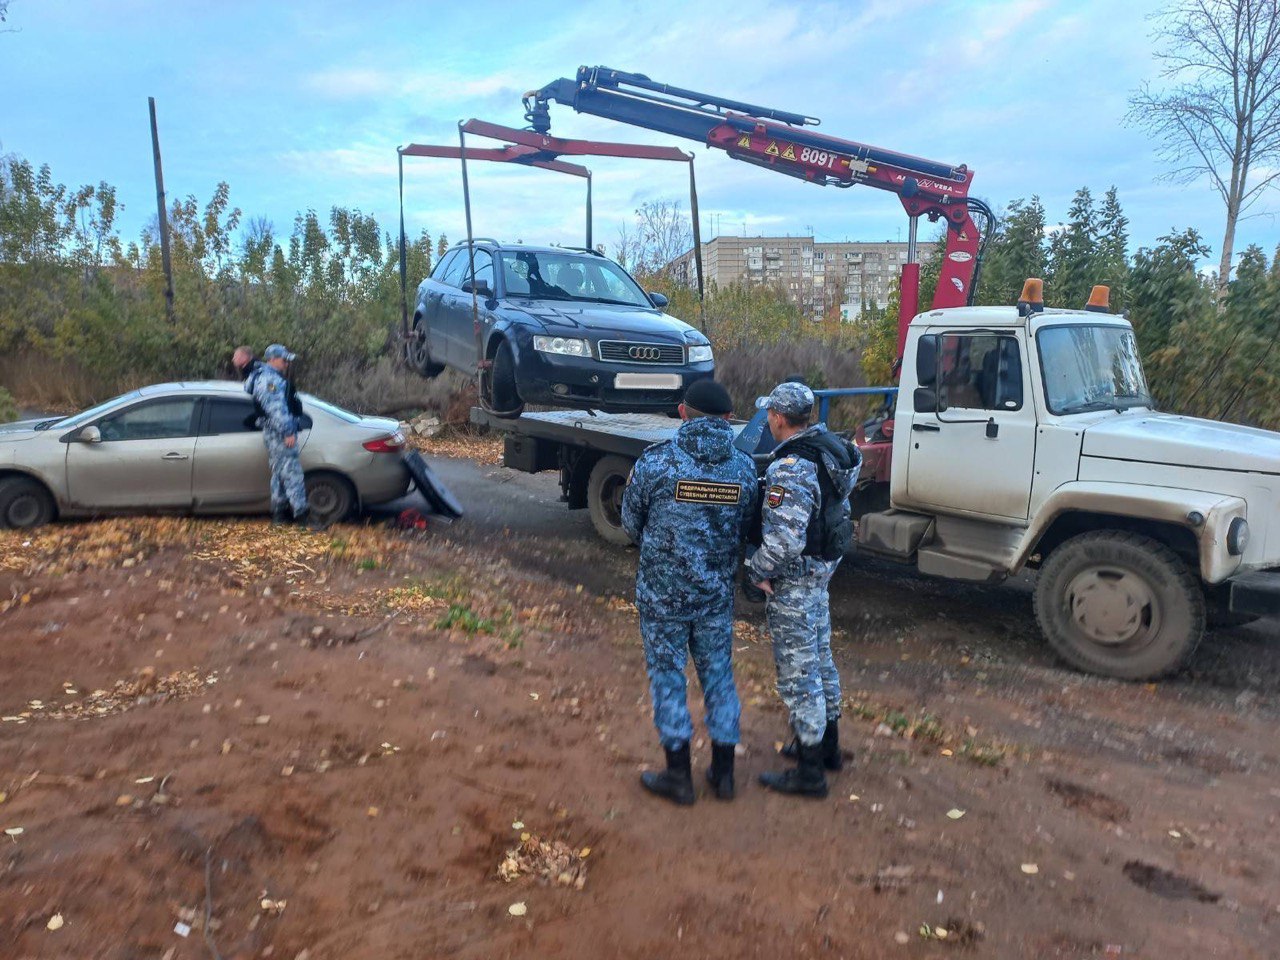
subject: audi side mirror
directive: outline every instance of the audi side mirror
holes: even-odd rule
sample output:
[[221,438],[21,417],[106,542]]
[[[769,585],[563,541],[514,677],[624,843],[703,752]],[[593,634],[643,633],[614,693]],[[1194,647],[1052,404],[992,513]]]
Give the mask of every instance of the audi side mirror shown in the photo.
[[916,365],[916,374],[917,386],[924,387],[932,386],[937,380],[937,361],[938,339],[937,335],[922,335],[917,342]]
[[915,413],[939,412],[938,396],[932,388],[921,387],[915,389],[913,396],[913,408]]
[[650,291],[648,296],[654,307],[658,309],[665,309],[669,304],[669,298],[663,294]]
[[461,288],[464,293],[473,293],[486,298],[491,298],[493,294],[487,281],[483,279],[477,279],[473,285],[470,280],[464,281]]

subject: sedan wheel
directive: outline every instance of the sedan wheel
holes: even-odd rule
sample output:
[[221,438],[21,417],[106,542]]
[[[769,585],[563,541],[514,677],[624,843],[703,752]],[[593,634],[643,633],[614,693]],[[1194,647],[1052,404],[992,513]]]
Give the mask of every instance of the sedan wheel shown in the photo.
[[24,529],[47,524],[53,520],[56,512],[54,501],[46,489],[38,481],[25,477],[11,477],[0,482],[0,529]]
[[355,495],[350,484],[345,478],[333,473],[314,473],[305,477],[305,485],[310,513],[315,520],[326,525],[343,521],[350,515],[355,504]]

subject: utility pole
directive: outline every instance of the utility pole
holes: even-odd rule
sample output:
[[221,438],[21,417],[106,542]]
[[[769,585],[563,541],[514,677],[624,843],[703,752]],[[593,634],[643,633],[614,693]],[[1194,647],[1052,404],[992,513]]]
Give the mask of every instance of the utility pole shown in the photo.
[[166,203],[154,97],[148,97],[157,197],[157,205],[161,245],[162,263],[165,280],[165,301],[166,317],[171,326],[174,322],[174,295]]

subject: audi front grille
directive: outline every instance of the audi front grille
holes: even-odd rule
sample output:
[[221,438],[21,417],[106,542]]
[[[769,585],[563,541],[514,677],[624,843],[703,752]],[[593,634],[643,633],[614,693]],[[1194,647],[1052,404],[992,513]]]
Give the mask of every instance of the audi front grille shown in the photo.
[[601,361],[643,364],[658,364],[679,365],[685,362],[684,348],[679,345],[629,342],[623,341],[601,341],[597,342]]

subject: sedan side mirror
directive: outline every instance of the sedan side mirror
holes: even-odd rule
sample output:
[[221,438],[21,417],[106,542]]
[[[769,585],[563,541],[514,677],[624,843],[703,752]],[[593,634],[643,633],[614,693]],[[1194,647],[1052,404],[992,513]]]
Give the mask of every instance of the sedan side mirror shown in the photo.
[[649,292],[648,296],[655,308],[664,309],[669,305],[669,298],[663,294],[656,292]]
[[473,284],[471,280],[464,281],[461,288],[464,293],[473,293],[485,298],[491,298],[493,294],[487,281],[483,279],[477,279]]
[[101,432],[97,426],[91,425],[83,428],[75,438],[77,441],[92,444],[100,443],[102,440]]

